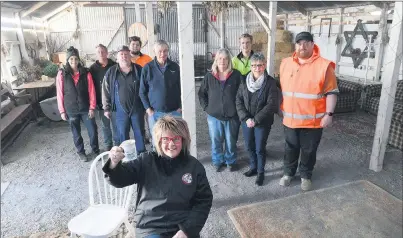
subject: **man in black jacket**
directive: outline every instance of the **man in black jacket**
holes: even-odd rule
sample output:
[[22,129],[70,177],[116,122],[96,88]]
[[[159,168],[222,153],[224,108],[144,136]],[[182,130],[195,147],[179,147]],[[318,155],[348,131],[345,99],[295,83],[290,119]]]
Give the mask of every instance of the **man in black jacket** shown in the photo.
[[168,58],[169,47],[167,42],[163,40],[158,40],[154,46],[155,55],[156,55],[155,59],[144,66],[142,73],[140,91],[140,96],[144,107],[149,118],[149,123],[150,133],[152,136],[152,130],[154,125],[159,118],[167,114],[179,117],[182,117],[181,104],[181,87],[179,65]]
[[119,136],[119,143],[129,139],[130,125],[132,128],[138,154],[145,151],[144,134],[144,109],[140,99],[139,94],[141,70],[141,66],[131,63],[130,54],[130,49],[126,46],[122,46],[118,48],[118,64],[114,65],[106,72],[102,87],[102,102],[106,117],[111,118],[111,111],[115,112],[116,116],[116,125]]
[[[102,84],[105,74],[110,67],[116,64],[114,61],[108,58],[108,50],[103,44],[99,44],[96,48],[97,52],[97,56],[98,60],[93,64],[91,65],[89,69],[93,77],[94,84],[96,93],[97,109],[98,115],[101,121],[102,129],[103,133],[105,150],[108,151],[112,148],[114,141],[114,145],[118,145],[119,139],[116,130],[115,120],[111,120],[105,116],[102,103]],[[112,128],[110,127],[112,123]]]

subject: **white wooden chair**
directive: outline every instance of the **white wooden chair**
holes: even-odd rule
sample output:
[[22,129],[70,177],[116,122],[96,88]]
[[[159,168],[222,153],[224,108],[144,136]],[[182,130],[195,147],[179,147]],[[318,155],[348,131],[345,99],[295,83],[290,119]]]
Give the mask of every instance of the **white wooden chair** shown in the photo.
[[89,191],[90,207],[69,221],[68,228],[71,233],[71,237],[76,237],[77,234],[87,238],[102,238],[111,236],[114,233],[119,230],[120,226],[124,223],[128,231],[129,231],[126,237],[135,237],[134,228],[128,221],[128,209],[129,209],[134,189],[134,185],[123,188],[116,188],[110,185],[104,177],[102,169],[103,165],[107,162],[109,152],[103,152],[102,154],[98,155],[92,164],[89,173]]

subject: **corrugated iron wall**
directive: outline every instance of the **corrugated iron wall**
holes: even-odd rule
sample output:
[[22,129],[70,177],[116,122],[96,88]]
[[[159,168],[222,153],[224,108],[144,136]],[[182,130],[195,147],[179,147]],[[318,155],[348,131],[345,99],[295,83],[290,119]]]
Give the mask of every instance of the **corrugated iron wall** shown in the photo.
[[[65,48],[72,45],[79,49],[82,57],[95,58],[95,45],[101,43],[108,46],[109,51],[114,51],[120,45],[127,44],[127,30],[136,20],[134,3],[132,7],[77,7],[77,16],[79,24],[79,36],[76,40],[71,37],[76,29],[76,14],[75,10],[69,12],[61,13],[62,15],[49,22],[50,35],[64,42],[70,39]],[[193,5],[194,46],[195,62],[195,76],[203,76],[207,68],[211,67],[211,53],[215,53],[220,47],[220,39],[216,33],[207,22],[211,20],[211,16],[202,5]],[[170,44],[170,58],[178,63],[179,60],[178,37],[178,24],[177,7],[170,8],[166,13],[160,13],[155,6],[153,9],[153,19],[158,31],[156,39],[164,39]],[[238,38],[242,33],[242,12],[241,8],[237,9],[233,8],[227,12],[225,21],[226,27],[225,31],[226,45],[234,56],[239,52],[239,45]],[[252,10],[246,10],[246,32],[251,33],[258,31],[264,31]],[[141,21],[146,26],[146,18],[144,5],[141,5],[140,14]],[[218,15],[215,21],[211,22],[219,33],[221,20]],[[143,51],[148,54],[146,46]]]

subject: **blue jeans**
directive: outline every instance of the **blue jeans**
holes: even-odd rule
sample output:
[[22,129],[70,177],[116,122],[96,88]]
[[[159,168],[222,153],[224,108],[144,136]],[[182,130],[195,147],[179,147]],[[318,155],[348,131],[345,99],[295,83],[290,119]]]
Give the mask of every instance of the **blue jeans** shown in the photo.
[[155,125],[159,118],[160,118],[166,115],[170,115],[176,117],[182,117],[182,114],[176,111],[168,112],[167,113],[163,112],[154,111],[154,114],[152,116],[148,116],[148,120],[150,133],[152,140],[153,147],[154,145],[153,133],[152,133],[154,125]]
[[119,138],[119,144],[126,140],[130,139],[129,132],[131,127],[133,131],[135,143],[136,145],[137,155],[145,151],[144,134],[144,112],[142,111],[138,113],[133,113],[129,116],[126,112],[120,110],[116,110],[116,120],[117,130]]
[[144,108],[137,108],[137,112],[129,113],[125,111],[120,102],[119,92],[117,83],[119,81],[114,81],[116,82],[115,87],[115,105],[116,109],[115,116],[115,122],[119,139],[119,144],[126,140],[130,139],[129,133],[130,131],[130,125],[132,128],[135,142],[136,146],[137,154],[139,154],[147,150],[145,149],[144,132]]
[[[115,115],[114,111],[112,114],[112,118],[108,119],[104,114],[104,110],[98,110],[97,109],[99,120],[100,118],[103,135],[104,141],[104,145],[106,148],[111,147],[114,145],[117,146],[121,143],[118,142],[120,141],[115,122]],[[112,140],[113,137],[113,142]]]
[[73,140],[78,153],[86,154],[85,153],[83,139],[81,135],[81,121],[82,121],[87,129],[90,141],[90,145],[92,149],[93,152],[99,152],[98,136],[97,127],[96,123],[95,118],[89,119],[88,115],[88,111],[84,113],[80,113],[68,114],[67,113],[68,119],[73,136]]
[[[225,163],[230,166],[236,162],[237,153],[236,148],[237,136],[239,129],[240,123],[237,117],[227,121],[222,121],[208,115],[207,120],[208,122],[209,132],[212,144],[212,161],[215,166]],[[225,151],[223,151],[223,144],[225,141]]]
[[271,126],[262,126],[250,128],[247,127],[246,122],[242,122],[242,130],[245,142],[245,146],[247,150],[249,155],[249,159],[250,163],[249,162],[250,169],[257,169],[257,173],[264,173],[264,171],[266,160],[266,149],[265,149],[268,137],[270,132]]

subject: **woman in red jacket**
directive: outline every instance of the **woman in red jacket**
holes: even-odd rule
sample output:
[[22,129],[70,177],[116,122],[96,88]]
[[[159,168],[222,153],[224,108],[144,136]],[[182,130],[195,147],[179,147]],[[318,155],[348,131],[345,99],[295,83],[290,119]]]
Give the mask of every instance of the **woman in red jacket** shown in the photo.
[[99,150],[97,126],[95,121],[96,95],[92,76],[88,69],[82,66],[80,62],[78,50],[72,46],[67,51],[67,62],[64,69],[59,70],[56,80],[56,86],[58,106],[62,119],[69,122],[73,136],[73,140],[79,156],[81,160],[88,161],[89,159],[85,152],[83,139],[81,135],[81,128],[80,123],[83,122],[87,129],[90,140],[91,149],[94,154],[99,154]]

